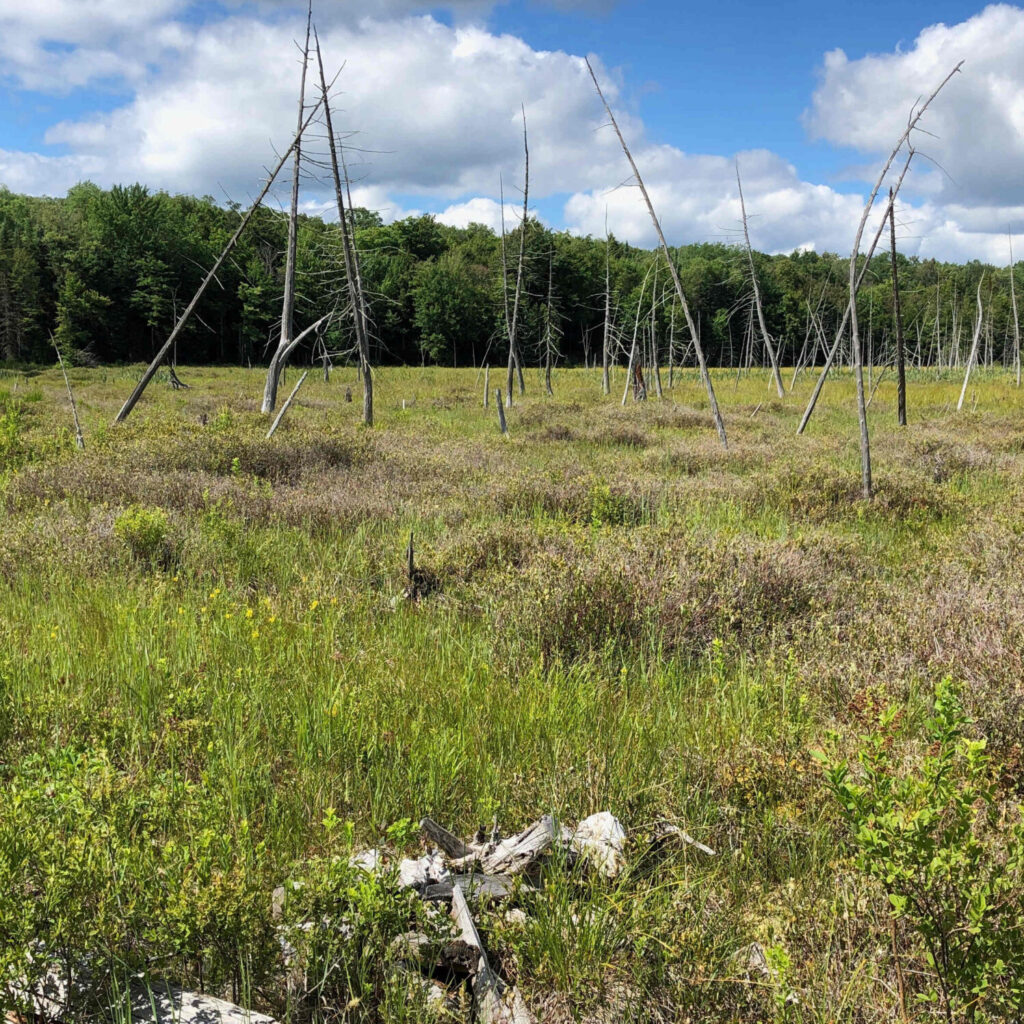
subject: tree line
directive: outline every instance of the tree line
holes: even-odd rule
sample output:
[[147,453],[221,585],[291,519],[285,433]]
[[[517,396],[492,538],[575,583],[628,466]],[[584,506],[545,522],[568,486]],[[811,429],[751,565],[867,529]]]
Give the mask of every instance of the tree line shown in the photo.
[[[238,205],[150,190],[139,184],[104,189],[83,182],[62,198],[29,197],[0,189],[0,360],[46,364],[54,361],[54,340],[69,361],[88,364],[148,361],[159,348],[240,220]],[[502,234],[480,224],[454,229],[425,214],[385,224],[377,214],[357,208],[352,215],[368,311],[372,363],[501,364],[508,357],[504,307],[515,270],[502,256]],[[692,343],[662,254],[616,240],[552,231],[531,217],[524,226],[509,208],[506,254],[525,253],[517,338],[527,366],[600,364],[607,307],[618,361],[626,362],[634,342],[657,362],[694,365]],[[848,257],[830,253],[750,254],[740,244],[704,243],[670,248],[708,362],[715,367],[765,366],[767,355],[753,300],[756,280],[767,330],[784,366],[821,362],[847,309]],[[899,255],[901,319],[910,363],[956,367],[966,362],[981,308],[979,364],[1013,366],[1017,355],[1009,267],[947,263]],[[175,355],[182,363],[261,364],[271,358],[279,332],[288,226],[287,214],[262,206],[180,337]],[[342,241],[337,223],[301,214],[297,223],[295,322],[298,330],[348,302]],[[879,252],[868,269],[856,303],[867,361],[879,365],[891,360],[895,342],[890,256]],[[351,317],[336,316],[310,338],[299,360],[352,356]]]

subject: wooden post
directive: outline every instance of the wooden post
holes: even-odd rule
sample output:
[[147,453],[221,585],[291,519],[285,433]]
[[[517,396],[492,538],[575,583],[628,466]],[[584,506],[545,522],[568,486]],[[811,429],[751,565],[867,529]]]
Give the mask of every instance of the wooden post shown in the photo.
[[508,430],[502,398],[501,389],[498,387],[495,391],[499,425],[502,435],[507,436]]

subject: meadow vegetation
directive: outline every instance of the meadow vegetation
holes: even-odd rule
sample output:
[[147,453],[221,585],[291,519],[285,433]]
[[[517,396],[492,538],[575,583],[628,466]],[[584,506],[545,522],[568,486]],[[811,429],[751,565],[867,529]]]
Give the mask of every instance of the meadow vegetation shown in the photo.
[[[721,449],[692,370],[662,400],[624,407],[600,394],[600,371],[556,370],[554,399],[536,381],[509,413],[510,438],[501,438],[476,370],[380,369],[375,429],[360,427],[358,404],[341,400],[351,372],[308,382],[276,436],[265,441],[261,370],[180,368],[189,391],[156,382],[127,425],[109,426],[137,371],[71,368],[87,449],[76,450],[60,371],[0,372],[0,995],[13,1004],[15,985],[55,955],[87,963],[83,1020],[140,974],[201,986],[291,1021],[426,1021],[438,1017],[389,965],[388,944],[424,914],[418,901],[348,866],[349,853],[371,846],[417,850],[416,821],[426,813],[465,835],[495,819],[512,832],[546,812],[568,822],[610,808],[630,830],[629,871],[611,884],[556,862],[538,894],[524,894],[525,922],[480,914],[492,957],[543,1021],[769,1021],[1018,1020],[1023,1006],[1021,767],[1024,726],[1024,412],[1010,373],[977,370],[969,403],[956,415],[960,373],[910,372],[910,427],[895,427],[895,384],[883,381],[871,403],[877,499],[861,501],[852,378],[837,374],[804,437],[793,436],[812,381],[777,401],[764,375],[716,378],[731,448]],[[718,851],[648,851],[645,830],[667,818]],[[423,579],[418,601],[405,598],[405,547],[412,532]],[[286,985],[277,928],[288,931],[306,985]],[[292,881],[282,913],[273,917],[271,891]]]

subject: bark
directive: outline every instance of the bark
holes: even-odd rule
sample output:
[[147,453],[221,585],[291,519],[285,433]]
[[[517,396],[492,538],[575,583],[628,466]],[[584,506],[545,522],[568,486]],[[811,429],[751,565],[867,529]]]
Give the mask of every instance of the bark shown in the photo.
[[589,60],[587,60],[587,67],[599,96],[629,163],[648,210],[670,269],[675,287],[692,339],[699,364],[701,377],[707,393],[713,421],[723,447],[728,448],[725,426],[719,408],[704,354],[679,277],[659,221],[636,164],[607,101],[601,89]]

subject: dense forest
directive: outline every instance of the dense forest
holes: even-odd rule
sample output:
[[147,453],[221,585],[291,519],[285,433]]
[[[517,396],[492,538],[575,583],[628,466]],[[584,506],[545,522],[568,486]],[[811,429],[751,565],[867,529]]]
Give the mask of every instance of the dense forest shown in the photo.
[[[25,363],[53,361],[51,334],[74,362],[95,363],[150,360],[237,225],[240,210],[207,197],[173,196],[137,184],[108,190],[84,182],[59,199],[18,195],[0,188],[0,359]],[[374,330],[372,360],[376,363],[500,364],[504,359],[502,268],[513,281],[521,227],[511,210],[507,240],[483,225],[450,228],[425,215],[385,224],[375,212],[356,210],[356,237]],[[649,347],[652,330],[660,361],[690,362],[685,325],[659,255],[618,241],[553,232],[532,218],[526,225],[524,292],[519,334],[530,359],[538,364],[552,347],[563,366],[601,358],[607,283],[617,348],[624,359],[635,336]],[[1014,363],[1014,329],[1009,270],[975,262],[959,265],[899,256],[903,325],[912,362],[956,365],[967,357],[980,306],[982,327],[979,363]],[[262,207],[183,334],[177,356],[184,363],[257,363],[268,357],[279,326],[288,215]],[[789,255],[753,254],[769,331],[780,345],[783,365],[821,360],[821,345],[832,338],[847,303],[847,256],[796,251]],[[705,243],[672,250],[710,364],[722,366],[761,364],[765,353],[751,308],[752,286],[746,252],[734,245]],[[346,301],[338,226],[303,215],[298,224],[296,325],[298,329]],[[857,300],[870,359],[879,364],[889,358],[893,320],[891,263],[884,236]],[[349,349],[348,318],[338,316],[323,336],[305,347],[304,361],[326,349],[342,358]]]

